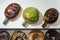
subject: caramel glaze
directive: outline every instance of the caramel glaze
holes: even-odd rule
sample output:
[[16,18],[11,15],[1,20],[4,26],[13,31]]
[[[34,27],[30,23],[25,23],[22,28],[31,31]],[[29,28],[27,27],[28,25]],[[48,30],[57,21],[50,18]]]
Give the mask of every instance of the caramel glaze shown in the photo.
[[5,16],[10,19],[16,17],[18,14],[20,10],[20,5],[16,3],[13,3],[9,5],[8,6],[5,10]]
[[35,30],[31,31],[28,35],[28,40],[33,40],[37,39],[38,40],[44,40],[44,36],[43,32],[42,32],[38,30]]

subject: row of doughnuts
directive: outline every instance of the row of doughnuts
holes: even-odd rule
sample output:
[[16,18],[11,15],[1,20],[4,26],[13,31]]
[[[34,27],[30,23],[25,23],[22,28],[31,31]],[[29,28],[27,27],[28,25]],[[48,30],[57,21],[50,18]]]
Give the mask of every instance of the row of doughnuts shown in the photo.
[[[33,7],[27,7],[23,12],[23,17],[25,21],[21,24],[24,26],[28,23],[34,23],[38,21],[39,19],[39,14],[40,14],[37,8]],[[17,17],[17,16],[21,10],[21,6],[19,4],[15,3],[12,3],[8,5],[5,10],[5,13],[4,13],[6,17],[5,21],[2,23],[6,25],[8,21],[8,20],[13,19],[16,17]],[[49,8],[45,13],[45,14],[43,18],[44,22],[42,26],[44,29],[47,24],[51,24],[55,22],[57,20],[59,13],[57,9],[53,8]]]
[[[53,29],[51,29],[49,30],[45,33],[45,36],[44,33],[42,31],[38,30],[32,30],[32,31],[28,33],[28,34],[27,36],[24,32],[20,31],[16,31],[12,34],[11,38],[9,32],[2,30],[0,32],[0,40],[60,40],[60,33]],[[55,37],[54,39],[52,38]]]

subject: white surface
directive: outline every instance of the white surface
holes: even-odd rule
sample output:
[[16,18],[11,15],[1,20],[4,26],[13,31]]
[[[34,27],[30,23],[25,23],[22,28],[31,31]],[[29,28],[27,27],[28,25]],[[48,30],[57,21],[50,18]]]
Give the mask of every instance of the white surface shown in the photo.
[[[24,21],[21,13],[21,16],[15,21],[9,21],[7,25],[4,25],[3,22],[5,19],[4,11],[7,6],[12,3],[18,3],[22,8],[23,11],[26,7],[36,7],[42,14],[43,16],[45,12],[45,11],[50,8],[55,8],[60,12],[60,0],[0,0],[0,28],[26,28],[22,26],[22,22]],[[41,20],[39,24],[38,23],[33,25],[29,24],[27,28],[43,28],[41,26],[43,22],[42,21],[42,17],[40,17],[41,19],[39,20]],[[49,24],[47,28],[60,28],[60,15],[56,23],[53,24],[49,26]],[[59,13],[59,14],[60,14],[60,13]]]

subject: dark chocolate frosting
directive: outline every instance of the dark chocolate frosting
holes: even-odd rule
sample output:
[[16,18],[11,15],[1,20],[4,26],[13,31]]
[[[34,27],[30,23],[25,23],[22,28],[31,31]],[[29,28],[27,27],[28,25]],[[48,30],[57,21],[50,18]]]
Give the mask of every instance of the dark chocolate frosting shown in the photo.
[[47,31],[45,35],[45,40],[60,40],[60,33],[53,29],[51,29]]
[[53,23],[57,20],[59,12],[55,9],[53,8],[51,8],[46,11],[44,17],[46,22],[47,21],[49,23]]

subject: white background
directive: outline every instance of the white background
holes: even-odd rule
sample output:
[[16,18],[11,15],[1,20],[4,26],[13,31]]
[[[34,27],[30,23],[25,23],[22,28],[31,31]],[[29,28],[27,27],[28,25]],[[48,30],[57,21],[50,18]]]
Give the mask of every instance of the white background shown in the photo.
[[[20,13],[20,15],[17,20],[10,20],[7,25],[4,25],[3,22],[5,20],[5,15],[4,15],[5,8],[6,8],[8,5],[12,3],[18,3],[21,6],[22,10],[21,11],[23,11],[24,9],[28,7],[34,7],[37,8],[40,11],[40,18],[39,21],[36,24],[29,24],[27,25],[27,28],[42,28],[42,26],[41,26],[43,23],[42,17],[47,9],[49,9],[49,8],[54,8],[57,9],[60,12],[60,0],[0,0],[0,28],[23,28],[24,29],[25,27],[22,26],[22,23],[24,20],[22,16],[22,12]],[[60,28],[60,15],[59,16],[58,20],[53,24],[47,26],[47,28]],[[60,13],[59,13],[60,14]]]

